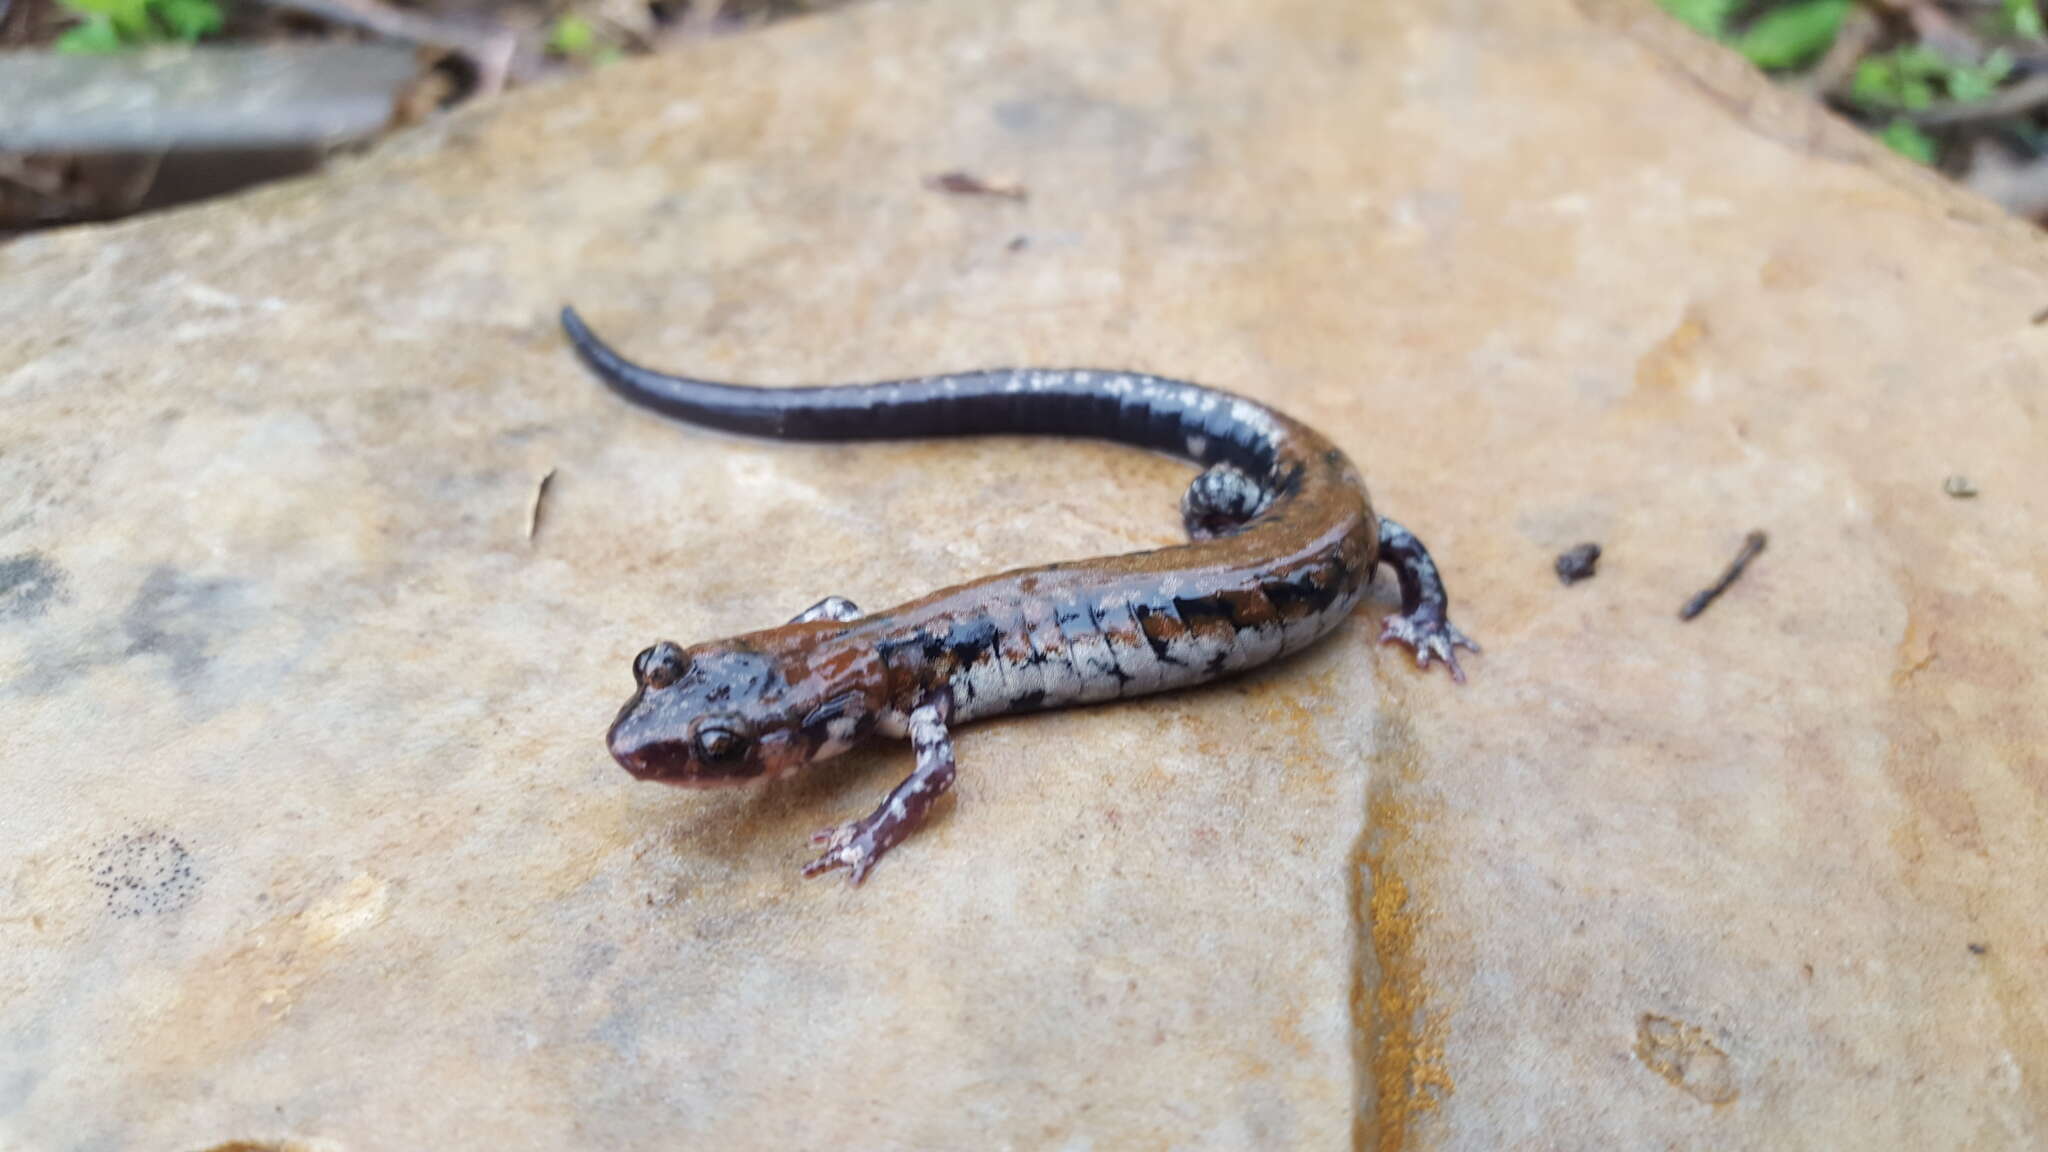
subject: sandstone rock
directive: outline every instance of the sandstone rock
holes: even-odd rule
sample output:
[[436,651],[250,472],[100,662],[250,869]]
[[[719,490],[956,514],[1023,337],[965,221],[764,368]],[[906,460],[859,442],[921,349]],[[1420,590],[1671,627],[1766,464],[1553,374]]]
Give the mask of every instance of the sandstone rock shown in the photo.
[[[199,1149],[239,1139],[318,1148],[1013,1148],[2028,1147],[2045,1139],[2048,836],[2043,411],[2048,261],[2036,236],[1907,166],[1632,4],[876,4],[708,44],[462,115],[322,178],[162,217],[0,248],[0,769],[11,801],[0,816],[0,1146]],[[646,360],[757,381],[839,380],[1019,361],[1127,366],[1196,377],[1276,401],[1350,449],[1383,508],[1432,542],[1482,656],[1462,691],[1372,643],[1388,591],[1317,650],[1246,681],[1169,699],[989,724],[963,734],[958,799],[859,888],[797,880],[805,832],[867,807],[906,767],[896,748],[763,792],[692,795],[631,783],[599,743],[640,645],[760,627],[832,592],[877,606],[1001,567],[1172,542],[1184,466],[1110,446],[1018,441],[807,448],[710,437],[626,408],[583,375],[552,322],[565,299]],[[1699,620],[1674,615],[1755,527],[1772,546]],[[1605,548],[1597,579],[1561,589],[1551,558],[1583,539]],[[959,170],[1028,197],[947,196],[926,181]],[[536,535],[526,538],[536,483],[554,470]]]

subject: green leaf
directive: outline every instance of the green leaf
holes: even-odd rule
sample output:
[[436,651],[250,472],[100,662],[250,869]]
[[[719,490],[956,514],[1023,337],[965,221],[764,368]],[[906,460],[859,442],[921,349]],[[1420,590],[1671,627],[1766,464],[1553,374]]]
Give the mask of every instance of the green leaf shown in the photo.
[[2048,35],[2036,0],[2003,0],[2002,11],[2006,24],[2014,36],[2032,39],[2040,39]]
[[1668,13],[1697,31],[1717,39],[1723,36],[1728,20],[1735,9],[1738,0],[1660,0],[1661,5]]
[[1963,102],[1974,102],[1986,99],[1997,91],[1998,86],[2012,71],[2013,61],[2005,51],[2001,49],[1993,52],[1983,64],[1973,67],[1957,67],[1947,78],[1948,93],[1952,99]]
[[149,0],[62,0],[64,6],[75,12],[91,17],[102,18],[110,24],[120,43],[124,45],[144,43],[157,38],[156,31],[149,14]]
[[156,0],[154,9],[157,16],[175,39],[190,42],[219,31],[223,24],[223,13],[214,0]]
[[[1921,47],[1909,47],[1868,56],[1859,62],[1851,81],[1850,93],[1853,99],[1869,107],[1885,109],[1919,110],[1932,105],[1938,93],[1935,83],[1952,84],[1957,67],[1937,54]],[[2011,68],[2008,60],[2001,65],[2000,77]]]
[[102,16],[95,16],[67,30],[55,41],[55,48],[58,53],[79,55],[116,53],[124,48],[123,42],[110,21]]
[[1766,12],[1742,31],[1734,45],[1758,67],[1773,70],[1796,68],[1811,62],[1830,47],[1852,7],[1852,0],[1798,0]]
[[596,29],[586,19],[572,13],[563,15],[555,23],[548,40],[547,48],[557,54],[569,57],[581,57],[591,52],[597,45]]
[[1903,119],[1893,119],[1879,134],[1879,138],[1897,153],[1924,165],[1934,165],[1937,152],[1937,145],[1934,139],[1915,125]]

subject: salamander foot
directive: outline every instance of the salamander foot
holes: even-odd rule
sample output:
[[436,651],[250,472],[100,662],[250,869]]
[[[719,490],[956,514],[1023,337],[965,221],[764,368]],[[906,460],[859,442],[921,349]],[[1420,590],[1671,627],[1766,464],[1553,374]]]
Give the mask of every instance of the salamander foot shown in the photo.
[[1432,657],[1443,660],[1455,682],[1463,683],[1465,678],[1456,658],[1455,651],[1459,646],[1478,654],[1482,650],[1442,615],[1440,606],[1424,605],[1413,612],[1392,614],[1385,618],[1381,638],[1382,643],[1398,642],[1409,646],[1414,653],[1418,668],[1428,668]]
[[1442,659],[1455,682],[1463,683],[1465,678],[1454,653],[1459,646],[1478,654],[1480,649],[1448,620],[1448,598],[1435,563],[1422,543],[1397,522],[1381,517],[1380,522],[1379,560],[1394,570],[1401,592],[1402,612],[1386,617],[1380,642],[1401,642],[1413,649],[1418,667],[1426,669],[1432,658]]

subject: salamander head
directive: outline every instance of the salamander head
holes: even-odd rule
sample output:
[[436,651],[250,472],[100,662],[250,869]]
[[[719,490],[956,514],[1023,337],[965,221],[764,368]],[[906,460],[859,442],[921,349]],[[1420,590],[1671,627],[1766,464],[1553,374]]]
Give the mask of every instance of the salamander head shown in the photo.
[[841,660],[834,676],[799,658],[793,665],[801,670],[793,685],[786,670],[793,663],[757,649],[743,638],[685,649],[663,640],[638,654],[632,667],[637,690],[613,722],[606,741],[613,757],[635,777],[698,788],[737,783],[788,772],[846,750],[872,730],[879,678],[867,664]]

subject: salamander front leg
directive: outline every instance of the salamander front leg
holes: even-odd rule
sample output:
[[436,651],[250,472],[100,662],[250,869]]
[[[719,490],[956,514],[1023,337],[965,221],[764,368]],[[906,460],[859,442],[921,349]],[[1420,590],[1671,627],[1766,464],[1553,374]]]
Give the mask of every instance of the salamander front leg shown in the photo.
[[1476,653],[1481,649],[1458,630],[1447,618],[1447,594],[1435,564],[1421,542],[1402,526],[1384,517],[1380,519],[1379,561],[1392,568],[1398,580],[1402,601],[1402,612],[1385,618],[1381,642],[1402,642],[1413,649],[1418,667],[1426,668],[1433,656],[1445,662],[1454,680],[1462,683],[1465,679],[1454,652],[1460,646]]
[[793,618],[790,623],[805,623],[820,620],[846,622],[859,619],[861,613],[855,604],[844,597],[828,596]]
[[808,878],[842,867],[849,869],[851,883],[859,884],[878,859],[917,828],[927,817],[932,806],[952,785],[956,776],[955,760],[946,726],[953,710],[950,692],[942,688],[935,696],[911,712],[907,728],[916,754],[916,767],[873,812],[860,820],[820,831],[811,838],[813,846],[825,848],[824,853],[803,870]]

